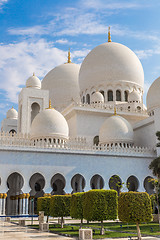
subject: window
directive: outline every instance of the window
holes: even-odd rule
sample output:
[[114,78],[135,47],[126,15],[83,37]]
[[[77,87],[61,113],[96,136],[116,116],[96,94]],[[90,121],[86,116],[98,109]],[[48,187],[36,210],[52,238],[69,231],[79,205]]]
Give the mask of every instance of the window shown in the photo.
[[110,90],[108,92],[108,101],[113,101],[113,92],[114,91]]
[[121,101],[121,92],[122,91],[118,90],[116,92],[116,101]]
[[86,103],[90,104],[90,95],[88,93],[86,96]]
[[125,102],[128,102],[128,92],[126,91],[124,91],[124,94]]
[[95,136],[93,140],[93,144],[97,146],[98,146],[99,142],[99,136]]
[[83,95],[82,99],[82,103],[85,103],[85,97]]
[[105,95],[103,90],[100,90],[100,92],[103,96],[105,101]]

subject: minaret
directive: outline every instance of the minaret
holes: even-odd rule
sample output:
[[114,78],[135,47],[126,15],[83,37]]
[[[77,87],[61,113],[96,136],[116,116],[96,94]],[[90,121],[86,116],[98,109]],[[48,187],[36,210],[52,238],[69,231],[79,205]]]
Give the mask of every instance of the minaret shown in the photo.
[[111,42],[111,36],[110,29],[110,25],[108,28],[108,42]]

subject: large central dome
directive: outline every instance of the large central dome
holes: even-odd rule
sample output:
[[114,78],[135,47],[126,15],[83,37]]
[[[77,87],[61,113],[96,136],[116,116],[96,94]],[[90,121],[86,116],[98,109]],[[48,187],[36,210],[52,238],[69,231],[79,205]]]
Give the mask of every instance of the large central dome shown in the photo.
[[138,58],[133,51],[132,51],[127,47],[121,44],[113,42],[107,42],[96,47],[87,55],[82,64],[80,70],[79,79],[80,91],[82,95],[85,91],[89,91],[93,88],[97,88],[100,86],[106,87],[111,84],[115,83],[116,84],[120,84],[124,86],[124,84],[133,85],[141,90],[143,89],[144,79],[144,74],[143,69],[141,63]]

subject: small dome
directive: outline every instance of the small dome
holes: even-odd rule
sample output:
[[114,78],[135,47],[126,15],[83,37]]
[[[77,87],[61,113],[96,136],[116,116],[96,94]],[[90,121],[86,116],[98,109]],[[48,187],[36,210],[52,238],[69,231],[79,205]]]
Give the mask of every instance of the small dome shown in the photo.
[[139,93],[135,90],[133,90],[130,94],[129,92],[128,98],[128,102],[141,102],[141,97]]
[[44,78],[42,81],[42,89],[47,90],[49,90],[49,97],[54,104],[55,108],[59,109],[63,109],[73,101],[71,100],[80,101],[79,86],[78,79],[80,66],[76,64],[72,63],[65,63],[52,69]]
[[99,92],[98,91],[94,93],[91,95],[91,103],[104,103],[104,99],[103,95]]
[[80,94],[84,93],[86,90],[90,90],[94,87],[95,88],[101,86],[105,89],[108,85],[119,84],[125,87],[130,84],[136,86],[141,89],[143,89],[144,79],[144,74],[142,65],[135,53],[127,47],[121,44],[113,42],[108,42],[100,45],[94,48],[86,57],[82,63],[80,69],[79,78]]
[[127,120],[122,117],[117,115],[114,115],[110,117],[106,119],[106,120],[102,125],[100,129],[99,136],[99,140],[100,144],[119,143],[133,143],[133,129],[131,125]]
[[41,89],[41,82],[39,78],[35,76],[34,72],[33,75],[34,76],[29,77],[26,82],[26,87],[28,88],[32,88]]
[[160,77],[158,78],[153,82],[148,91],[147,96],[146,102],[147,104],[147,111],[149,111],[153,110],[158,107],[160,107]]
[[7,119],[17,119],[18,117],[18,113],[13,107],[7,111]]
[[31,126],[31,132],[30,130],[31,138],[34,139],[54,138],[59,139],[68,139],[69,131],[68,125],[66,120],[61,113],[60,113],[54,109],[50,108],[49,108],[40,112],[34,119]]

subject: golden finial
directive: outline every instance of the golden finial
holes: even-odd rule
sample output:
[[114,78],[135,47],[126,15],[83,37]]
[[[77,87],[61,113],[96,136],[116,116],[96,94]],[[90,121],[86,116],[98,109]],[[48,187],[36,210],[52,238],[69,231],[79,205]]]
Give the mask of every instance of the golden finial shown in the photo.
[[15,109],[13,107],[13,105],[11,109]]
[[114,108],[114,116],[116,116],[117,115],[116,108],[115,106]]
[[49,109],[51,109],[52,108],[51,103],[51,98],[49,101]]
[[110,25],[108,28],[108,42],[111,42],[111,36],[110,29]]
[[35,76],[35,72],[33,72],[33,76]]
[[70,49],[69,47],[68,56],[68,63],[72,63],[71,62]]
[[51,99],[49,99],[49,107],[45,109],[53,109],[55,108],[52,108],[51,103]]

